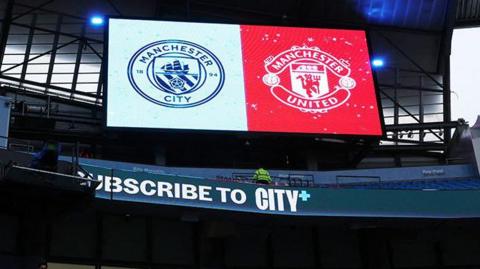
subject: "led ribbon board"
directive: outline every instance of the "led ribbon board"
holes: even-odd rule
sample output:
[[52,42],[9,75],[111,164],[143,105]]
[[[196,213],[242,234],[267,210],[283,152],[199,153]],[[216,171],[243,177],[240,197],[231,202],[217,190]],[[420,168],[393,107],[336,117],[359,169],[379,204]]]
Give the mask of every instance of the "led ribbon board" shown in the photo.
[[[81,166],[94,178],[101,182],[96,191],[96,198],[114,201],[125,201],[149,204],[180,206],[194,208],[201,208],[242,212],[302,216],[388,217],[441,218],[467,218],[480,217],[480,197],[477,190],[447,191],[393,190],[366,190],[362,189],[312,188],[268,185],[212,180],[120,170],[83,165]],[[83,176],[83,172],[78,173]]]
[[157,128],[174,129],[304,133],[381,136],[382,130],[365,32],[361,30],[345,30],[218,24],[192,23],[120,19],[110,18],[108,30],[108,61],[106,103],[107,107],[107,127]]

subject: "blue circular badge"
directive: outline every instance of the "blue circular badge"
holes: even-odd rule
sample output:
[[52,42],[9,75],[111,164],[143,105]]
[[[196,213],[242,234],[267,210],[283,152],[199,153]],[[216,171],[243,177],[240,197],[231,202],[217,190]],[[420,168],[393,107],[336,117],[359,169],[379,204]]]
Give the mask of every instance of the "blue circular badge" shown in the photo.
[[199,45],[188,41],[178,40],[161,40],[147,45],[138,50],[131,58],[128,65],[128,77],[132,86],[141,96],[149,101],[159,105],[174,108],[185,108],[197,106],[206,103],[215,97],[223,87],[225,78],[224,70],[222,64],[214,54],[205,48]]

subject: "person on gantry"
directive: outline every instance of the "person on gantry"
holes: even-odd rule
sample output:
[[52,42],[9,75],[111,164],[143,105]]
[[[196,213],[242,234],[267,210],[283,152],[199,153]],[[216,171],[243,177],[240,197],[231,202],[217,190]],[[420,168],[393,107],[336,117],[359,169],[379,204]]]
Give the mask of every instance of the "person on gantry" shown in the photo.
[[272,181],[271,177],[268,171],[260,166],[255,172],[253,178],[256,183],[265,184],[270,184]]

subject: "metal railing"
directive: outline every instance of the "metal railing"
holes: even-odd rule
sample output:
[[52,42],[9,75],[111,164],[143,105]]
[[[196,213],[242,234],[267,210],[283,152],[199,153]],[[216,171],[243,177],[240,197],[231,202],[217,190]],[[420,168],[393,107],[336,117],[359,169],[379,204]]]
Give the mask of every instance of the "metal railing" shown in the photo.
[[6,148],[2,145],[0,145],[0,149],[4,149],[13,151],[22,152],[26,152],[31,153],[34,151],[34,147],[30,142],[29,140],[23,140],[9,137],[0,135],[0,141],[2,141],[6,140],[7,144]]
[[[402,180],[403,179],[393,180],[383,180],[378,176],[338,176],[335,184],[320,184],[320,187],[326,188],[357,189],[372,189],[395,190],[418,190],[427,191],[450,190],[465,190],[480,189],[480,178],[472,176],[468,177],[463,176],[463,177],[425,178]],[[342,182],[341,178],[347,178],[349,182]]]
[[[299,187],[316,187],[314,180],[314,176],[310,174],[285,174],[283,175],[275,176],[271,176],[273,186],[274,185],[280,186]],[[256,182],[253,178],[255,173],[232,173],[232,179],[237,181],[254,183]]]
[[377,183],[381,184],[382,182],[381,177],[379,176],[367,176],[347,175],[337,175],[336,178],[335,185],[338,187],[342,185],[355,184],[360,184]]

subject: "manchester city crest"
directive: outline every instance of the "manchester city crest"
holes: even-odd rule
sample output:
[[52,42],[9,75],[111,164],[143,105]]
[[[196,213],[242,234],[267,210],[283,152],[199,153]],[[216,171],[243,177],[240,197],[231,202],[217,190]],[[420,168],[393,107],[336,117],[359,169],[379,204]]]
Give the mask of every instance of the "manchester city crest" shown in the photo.
[[178,40],[162,40],[147,45],[140,49],[131,57],[128,68],[129,79],[132,86],[142,97],[156,104],[168,107],[179,108],[184,108],[196,106],[203,104],[211,100],[219,93],[223,86],[225,78],[223,66],[216,56],[211,52],[205,48],[199,45],[188,41]]

